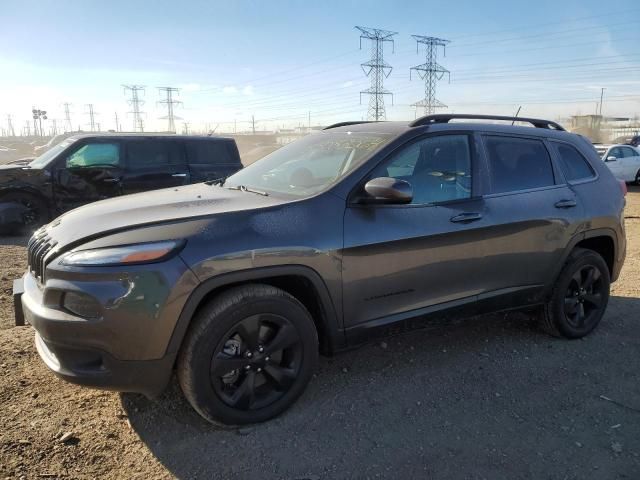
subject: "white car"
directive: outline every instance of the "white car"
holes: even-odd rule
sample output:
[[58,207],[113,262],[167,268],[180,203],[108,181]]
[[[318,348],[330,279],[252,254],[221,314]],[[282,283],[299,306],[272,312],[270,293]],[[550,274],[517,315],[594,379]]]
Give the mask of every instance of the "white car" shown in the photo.
[[640,185],[640,149],[632,146],[619,144],[615,145],[604,145],[596,144],[594,146],[602,158],[605,163],[617,179],[627,182],[634,182]]

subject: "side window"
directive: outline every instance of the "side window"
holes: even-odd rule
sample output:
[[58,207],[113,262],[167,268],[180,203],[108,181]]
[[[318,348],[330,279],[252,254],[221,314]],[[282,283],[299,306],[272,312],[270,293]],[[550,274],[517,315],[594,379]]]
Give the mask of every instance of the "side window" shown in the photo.
[[614,147],[616,148],[611,149],[607,155],[606,161],[608,158],[613,156],[614,157],[617,159],[623,158],[623,154],[620,148],[618,147]]
[[191,164],[216,164],[214,165],[231,163],[230,157],[226,142],[218,141],[213,141],[200,140],[196,141],[186,141],[188,161]]
[[489,162],[491,189],[491,193],[502,193],[551,186],[555,183],[552,164],[549,154],[543,142],[539,140],[509,137],[485,136],[485,144]]
[[97,167],[104,166],[118,166],[120,162],[119,153],[119,147],[117,143],[90,143],[81,147],[68,157],[66,161],[66,167],[89,167],[93,166]]
[[182,164],[183,162],[180,146],[176,142],[170,141],[144,140],[131,140],[127,142],[127,164],[130,169],[143,169],[148,168]]
[[624,147],[620,149],[623,151],[624,158],[628,158],[633,157],[640,155],[635,149],[628,147]]
[[578,150],[574,147],[564,143],[552,142],[556,149],[564,175],[567,181],[575,181],[594,177],[595,174],[588,162]]
[[441,135],[423,139],[404,148],[374,170],[372,178],[379,177],[392,177],[407,181],[413,186],[413,197],[412,204],[430,204],[471,197],[471,159],[468,135]]

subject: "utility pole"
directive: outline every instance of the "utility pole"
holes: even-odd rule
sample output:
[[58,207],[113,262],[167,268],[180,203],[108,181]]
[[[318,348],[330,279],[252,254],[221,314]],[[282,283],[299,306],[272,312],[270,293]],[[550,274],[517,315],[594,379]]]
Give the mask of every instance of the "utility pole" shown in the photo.
[[127,101],[132,108],[131,112],[133,116],[133,131],[144,132],[144,127],[142,117],[143,113],[140,108],[145,102],[139,98],[139,92],[144,93],[145,86],[139,85],[123,85],[125,92],[130,92],[131,98]]
[[116,112],[114,112],[115,118],[115,130],[116,132],[120,132],[120,126],[118,117],[118,113]]
[[255,119],[254,115],[252,115],[251,120],[252,128],[252,132],[254,136],[256,132],[255,127]]
[[362,40],[363,38],[371,41],[371,56],[370,61],[360,64],[366,76],[371,78],[371,86],[366,90],[360,92],[360,102],[363,94],[369,95],[369,101],[368,118],[377,121],[386,119],[386,114],[384,100],[384,95],[392,95],[392,93],[384,88],[384,79],[389,77],[392,67],[384,61],[384,42],[390,42],[394,47],[394,40],[391,38],[398,33],[374,28],[355,26],[361,32],[360,39],[360,48],[362,48]]
[[10,114],[8,114],[7,117],[7,136],[15,136],[15,131],[12,123],[12,119]]
[[311,132],[311,113],[309,110],[308,115],[308,132]]
[[175,120],[181,118],[174,115],[174,106],[179,106],[182,102],[173,99],[173,94],[179,94],[180,89],[173,87],[158,87],[159,92],[165,92],[165,98],[157,103],[167,105],[167,116],[160,118],[168,120],[168,127],[167,131],[170,132],[176,133]]
[[234,134],[238,133],[237,132],[237,121],[238,120],[234,119]]
[[424,114],[427,115],[433,114],[436,108],[446,108],[446,105],[435,98],[437,81],[441,80],[445,74],[450,75],[449,71],[437,63],[437,55],[438,47],[445,47],[451,41],[439,38],[417,35],[411,35],[416,41],[416,50],[419,54],[419,48],[421,44],[425,46],[425,51],[426,59],[424,64],[418,65],[410,68],[410,80],[412,71],[416,71],[419,77],[424,80],[425,98],[410,105],[416,107],[416,112],[419,107],[424,107]]
[[64,131],[67,132],[72,132],[73,130],[70,114],[70,109],[68,108],[72,105],[69,103],[64,103],[65,121]]
[[603,98],[605,87],[602,87],[601,90],[601,94],[599,108],[599,114],[601,118],[602,116],[603,102]]
[[88,109],[89,120],[90,130],[92,132],[96,131],[95,114],[93,107],[93,104],[87,104],[86,106]]
[[55,119],[52,120],[52,125],[51,129],[52,135],[53,136],[57,135],[57,120]]

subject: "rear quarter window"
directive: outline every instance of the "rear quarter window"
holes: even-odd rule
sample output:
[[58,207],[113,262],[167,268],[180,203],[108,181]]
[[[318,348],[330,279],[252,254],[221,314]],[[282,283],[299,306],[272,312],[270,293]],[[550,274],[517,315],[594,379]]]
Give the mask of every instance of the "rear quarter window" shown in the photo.
[[584,156],[574,147],[568,144],[556,142],[551,142],[556,150],[560,165],[561,168],[567,181],[575,181],[587,179],[595,177],[595,172]]
[[230,150],[229,143],[222,141],[187,141],[186,147],[188,160],[189,164],[201,164],[214,165],[236,163],[234,160]]

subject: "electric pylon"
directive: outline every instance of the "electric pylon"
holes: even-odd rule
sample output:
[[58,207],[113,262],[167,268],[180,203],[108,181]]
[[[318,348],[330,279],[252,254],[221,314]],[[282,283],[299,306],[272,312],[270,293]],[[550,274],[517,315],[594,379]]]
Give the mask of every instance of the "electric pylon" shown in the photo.
[[424,64],[418,65],[410,68],[410,80],[412,71],[416,71],[418,75],[425,83],[425,97],[411,105],[417,108],[423,107],[425,116],[434,113],[436,108],[446,108],[446,105],[435,98],[437,81],[442,79],[445,74],[450,75],[449,71],[437,63],[437,50],[439,46],[445,47],[451,41],[440,38],[416,35],[411,35],[417,41],[416,48],[418,54],[421,43],[425,48],[426,60]]
[[167,106],[167,115],[159,118],[168,120],[168,132],[176,133],[175,120],[181,118],[174,115],[174,106],[180,105],[182,102],[173,99],[173,94],[179,94],[179,88],[169,87],[158,87],[158,90],[165,93],[165,99],[158,101],[158,104],[163,104]]
[[143,112],[139,109],[145,102],[139,98],[139,92],[144,93],[145,86],[139,85],[123,85],[124,89],[131,92],[131,99],[127,101],[132,108],[131,112],[133,116],[133,131],[144,132],[144,127],[142,118]]
[[392,37],[398,33],[374,28],[355,26],[361,32],[360,39],[360,48],[362,48],[362,40],[363,38],[371,41],[371,56],[370,61],[360,64],[366,76],[371,77],[371,86],[366,90],[360,92],[360,99],[364,93],[369,95],[369,101],[368,118],[377,121],[386,119],[386,114],[384,100],[384,95],[392,95],[392,93],[384,88],[384,79],[389,77],[392,67],[384,61],[384,42],[390,42],[394,47],[394,42]]

